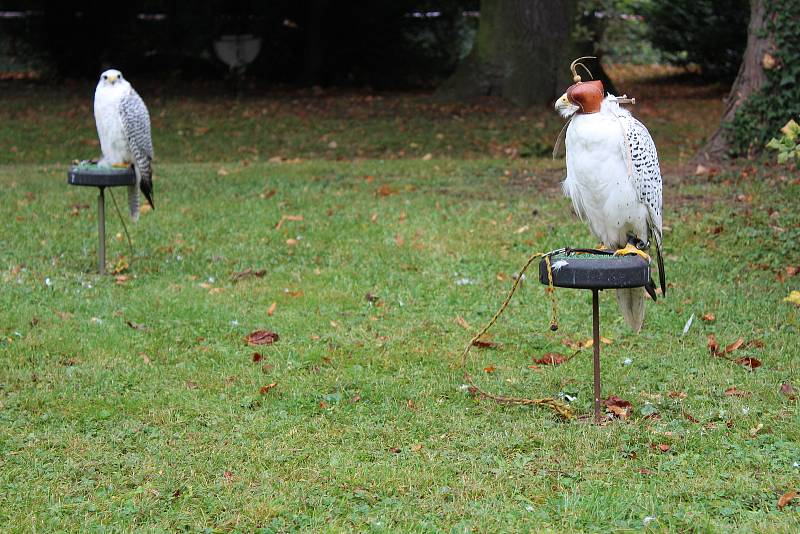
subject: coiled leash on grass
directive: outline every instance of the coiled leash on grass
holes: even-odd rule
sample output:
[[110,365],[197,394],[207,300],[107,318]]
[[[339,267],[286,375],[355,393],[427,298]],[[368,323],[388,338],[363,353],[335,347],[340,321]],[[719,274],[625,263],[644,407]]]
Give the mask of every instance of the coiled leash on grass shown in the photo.
[[550,397],[535,399],[516,397],[509,397],[487,392],[475,384],[467,369],[468,356],[475,343],[491,328],[506,309],[522,280],[527,269],[535,259],[544,257],[547,268],[548,280],[548,286],[546,290],[550,296],[552,313],[550,328],[553,331],[558,330],[556,301],[555,299],[551,264],[550,257],[555,254],[562,253],[566,249],[561,249],[545,253],[538,252],[530,256],[520,271],[504,302],[492,318],[477,335],[473,336],[463,352],[461,359],[461,367],[463,371],[465,380],[474,393],[502,404],[531,405],[538,405],[545,406],[555,411],[557,415],[564,419],[572,419],[573,415],[570,407],[557,399]]

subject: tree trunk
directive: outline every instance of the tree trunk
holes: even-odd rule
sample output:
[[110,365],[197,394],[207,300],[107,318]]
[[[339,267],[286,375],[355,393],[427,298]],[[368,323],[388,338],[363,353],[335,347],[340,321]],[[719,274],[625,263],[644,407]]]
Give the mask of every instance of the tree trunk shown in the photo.
[[438,92],[441,96],[453,98],[465,98],[483,95],[500,95],[520,105],[549,104],[572,84],[569,66],[577,51],[572,41],[571,34],[576,16],[577,0],[567,0],[557,3],[540,0],[482,0],[479,28],[472,51]]
[[694,159],[700,161],[720,161],[728,152],[729,146],[726,136],[725,125],[731,122],[740,106],[754,93],[760,89],[766,81],[766,76],[763,64],[765,56],[772,46],[772,40],[765,30],[765,0],[751,0],[751,11],[748,29],[748,38],[743,60],[731,90],[726,100],[726,107],[719,127],[704,147]]

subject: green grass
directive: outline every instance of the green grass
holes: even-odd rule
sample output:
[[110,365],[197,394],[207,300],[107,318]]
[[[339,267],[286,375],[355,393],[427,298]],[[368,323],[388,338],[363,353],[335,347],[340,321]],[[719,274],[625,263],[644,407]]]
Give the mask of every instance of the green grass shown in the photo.
[[[298,164],[216,157],[223,163],[186,163],[157,143],[156,209],[131,228],[136,251],[125,281],[93,273],[97,243],[93,189],[66,186],[66,163],[53,164],[50,156],[88,157],[48,144],[51,156],[30,140],[23,146],[30,162],[0,165],[2,232],[0,236],[0,522],[13,530],[85,530],[340,531],[641,531],[650,516],[649,530],[796,532],[800,526],[797,501],[779,512],[776,500],[800,481],[800,419],[797,403],[778,393],[782,382],[798,382],[798,309],[782,301],[800,278],[775,279],[777,272],[800,264],[799,186],[775,168],[735,169],[712,180],[668,174],[665,219],[668,296],[648,308],[644,331],[634,336],[625,328],[611,293],[601,295],[602,334],[614,341],[603,348],[603,392],[633,402],[633,416],[601,427],[559,420],[548,410],[501,406],[469,396],[457,365],[462,347],[499,307],[515,273],[533,251],[595,244],[558,191],[559,164],[537,159],[482,159],[459,148],[460,158],[382,159],[369,148],[383,137],[408,145],[408,137],[376,127],[362,157],[347,148],[342,160],[309,151]],[[492,334],[503,347],[473,351],[472,373],[490,391],[534,397],[569,394],[578,413],[591,413],[591,356],[587,350],[563,366],[530,368],[531,359],[549,351],[569,352],[562,342],[590,337],[590,292],[558,289],[560,331],[549,332],[549,300],[532,273]],[[754,371],[707,353],[709,332],[724,346],[740,337],[764,342],[732,354],[758,358],[764,365]],[[109,201],[109,266],[128,251]],[[248,347],[243,338],[256,328],[274,330],[281,339],[270,347]],[[246,268],[267,270],[263,278],[231,279]],[[302,145],[307,134],[299,132],[284,143]],[[697,316],[687,335],[680,335],[691,313]],[[303,221],[286,220],[276,229],[283,215],[303,215]],[[725,396],[731,385],[749,396]],[[716,314],[713,323],[698,319],[704,313]],[[687,125],[670,122],[664,133]]]

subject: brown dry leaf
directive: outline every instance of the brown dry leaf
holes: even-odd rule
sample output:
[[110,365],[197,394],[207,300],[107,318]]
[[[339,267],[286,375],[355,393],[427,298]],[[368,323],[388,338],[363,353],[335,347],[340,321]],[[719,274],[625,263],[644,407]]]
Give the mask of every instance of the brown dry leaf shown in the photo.
[[394,238],[395,243],[397,247],[402,247],[404,244],[404,239],[400,234],[396,234]]
[[254,276],[258,278],[263,278],[266,273],[266,269],[256,270],[251,269],[253,268],[248,268],[231,276],[231,279],[233,282],[237,282],[242,279]]
[[234,479],[234,476],[232,472],[227,470],[223,473],[223,476],[225,480],[230,482],[231,481]]
[[352,402],[355,403],[360,401],[361,399],[361,398],[360,394],[356,393],[352,398]]
[[663,453],[664,453],[668,452],[671,448],[672,447],[668,444],[662,443],[657,445],[658,450],[659,450]]
[[472,328],[467,321],[460,316],[457,316],[456,321],[460,326],[466,330],[472,330]]
[[780,497],[777,503],[778,510],[781,510],[789,504],[793,500],[798,496],[798,492],[793,490],[787,492]]
[[484,370],[485,372],[490,374],[495,372],[496,368],[494,365],[490,365],[484,368]]
[[655,472],[649,469],[645,468],[641,468],[637,471],[641,474],[646,475],[651,475],[655,473]]
[[726,347],[724,353],[728,354],[740,348],[744,343],[744,339],[741,337],[736,341],[732,343],[727,346]]
[[245,341],[250,345],[270,345],[278,341],[279,337],[277,333],[269,331],[263,330],[257,330],[247,335]]
[[414,403],[413,399],[408,399],[406,404],[408,409],[411,410],[415,410],[416,408],[415,401]]
[[152,363],[150,357],[145,353],[140,353],[140,355],[144,364],[149,365]]
[[214,287],[209,290],[209,294],[217,294],[221,293],[225,291],[225,288],[223,287]]
[[780,393],[786,396],[791,400],[794,400],[797,396],[797,392],[791,383],[786,382],[782,384],[780,388]]
[[668,397],[673,398],[686,398],[687,394],[685,392],[671,391],[667,394]]
[[224,167],[220,167],[217,172],[218,175],[221,176],[226,176],[230,173]]
[[714,334],[708,334],[708,340],[707,345],[709,350],[712,355],[717,356],[720,354],[719,345]]
[[478,348],[491,348],[493,349],[501,347],[503,345],[501,343],[493,342],[488,340],[482,339],[475,339],[472,343],[472,345]]
[[275,227],[276,230],[281,228],[284,222],[289,221],[296,222],[300,222],[304,220],[304,215],[282,215],[279,221]]
[[277,382],[273,382],[269,384],[264,386],[263,386],[259,389],[259,393],[261,394],[265,394],[277,386]]
[[392,453],[397,454],[401,452],[401,449],[397,447],[391,447],[387,450]]
[[420,451],[423,447],[423,445],[421,444],[413,444],[409,447],[412,452],[416,452]]
[[707,313],[703,315],[702,314],[701,319],[706,322],[711,322],[715,321],[715,315],[712,313]]
[[54,312],[58,315],[61,320],[65,321],[73,318],[74,314],[67,312],[56,311]]
[[683,417],[689,421],[693,423],[699,423],[700,421],[696,418],[687,412],[683,412]]
[[293,246],[297,245],[298,241],[297,240],[293,238],[290,238],[286,240],[286,244],[289,246]]
[[262,360],[263,358],[262,354],[258,353],[259,352],[254,352],[252,355],[252,361],[254,362],[258,362]]
[[129,280],[130,280],[130,276],[128,275],[123,274],[121,275],[117,275],[115,278],[115,283],[119,285],[122,285]]
[[746,348],[756,348],[760,349],[765,347],[765,344],[763,340],[758,339],[754,339],[747,342],[744,346]]
[[763,364],[758,359],[750,357],[743,357],[735,360],[735,363],[751,369],[752,370],[758,368]]
[[751,437],[755,437],[764,427],[763,423],[759,423],[756,427],[750,429],[749,432]]
[[199,387],[198,384],[193,381],[189,380],[188,379],[185,384],[188,389],[196,389]]
[[604,344],[609,345],[613,343],[613,340],[609,339],[611,338],[608,338],[601,336],[600,339],[601,343]]
[[559,365],[567,361],[568,358],[564,355],[559,353],[551,352],[545,354],[539,358],[533,359],[534,363],[542,365]]
[[607,407],[610,412],[616,416],[625,419],[632,413],[632,404],[628,401],[622,399],[615,395],[613,395],[603,400],[603,404]]
[[125,257],[126,256],[120,256],[117,261],[113,270],[112,274],[116,275],[120,274],[129,268],[129,264]]
[[318,405],[320,409],[326,409],[330,406],[327,402],[323,400],[324,401],[320,401]]
[[743,397],[747,397],[751,395],[749,394],[751,393],[740,390],[738,390],[735,386],[731,386],[724,391],[724,395],[729,396]]
[[389,186],[387,185],[382,185],[377,189],[376,193],[380,196],[385,197],[397,193],[397,191]]
[[277,307],[277,303],[276,302],[272,302],[267,311],[267,315],[271,317],[274,313]]

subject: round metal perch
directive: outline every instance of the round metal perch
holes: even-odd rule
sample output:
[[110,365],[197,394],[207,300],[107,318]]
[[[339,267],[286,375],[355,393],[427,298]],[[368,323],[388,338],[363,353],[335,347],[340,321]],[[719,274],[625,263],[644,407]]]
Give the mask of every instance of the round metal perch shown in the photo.
[[105,212],[104,191],[105,187],[115,187],[136,185],[136,176],[133,167],[122,168],[102,167],[95,164],[82,163],[70,168],[68,172],[68,184],[78,186],[90,186],[99,188],[98,201],[98,270],[100,274],[105,274],[106,270],[105,243]]
[[[644,287],[650,281],[650,265],[639,256],[614,256],[610,253],[580,253],[570,250],[552,255],[549,259],[552,266],[552,285],[558,287],[592,290],[593,349],[594,353],[594,410],[596,423],[601,420],[600,330],[599,309],[599,291],[605,289]],[[549,284],[546,258],[542,258],[539,267],[539,277],[542,284]]]

